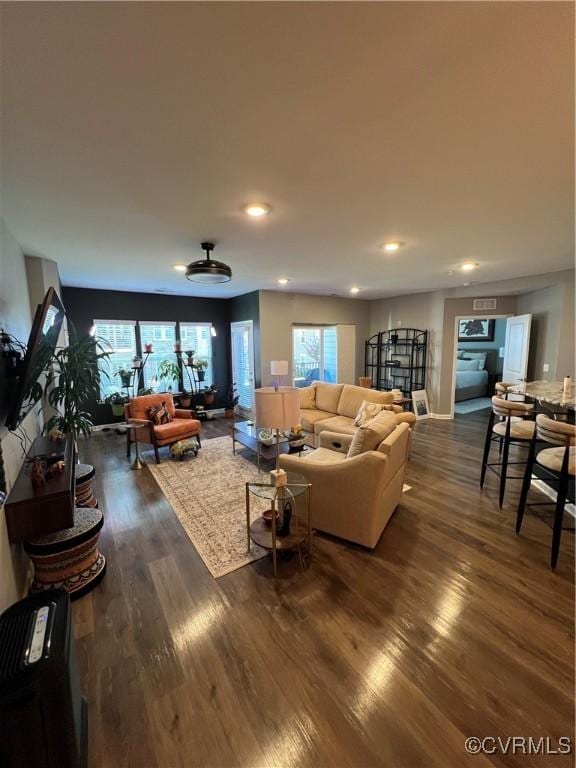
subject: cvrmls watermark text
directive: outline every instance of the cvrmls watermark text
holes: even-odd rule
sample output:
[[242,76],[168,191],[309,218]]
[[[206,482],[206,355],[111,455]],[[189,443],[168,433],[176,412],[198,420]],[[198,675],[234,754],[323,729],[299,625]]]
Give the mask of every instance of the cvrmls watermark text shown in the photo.
[[472,736],[467,738],[465,742],[465,750],[470,754],[479,754],[490,755],[494,754],[515,755],[566,755],[572,753],[572,742],[569,736],[561,736],[557,738],[545,736],[536,737],[532,736],[517,736],[506,736],[508,737],[492,736],[480,737]]

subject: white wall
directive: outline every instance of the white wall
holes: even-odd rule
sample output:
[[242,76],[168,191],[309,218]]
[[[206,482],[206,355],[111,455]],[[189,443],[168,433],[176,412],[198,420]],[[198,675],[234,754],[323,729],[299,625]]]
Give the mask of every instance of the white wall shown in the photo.
[[260,291],[260,302],[261,381],[264,387],[271,383],[270,360],[289,360],[291,377],[292,373],[292,329],[294,325],[301,324],[336,325],[343,324],[356,326],[355,376],[363,375],[364,367],[364,344],[369,332],[369,302],[357,299],[287,293],[278,291]]
[[[0,219],[0,326],[19,339],[26,342],[31,326],[31,316],[24,257],[19,246]],[[8,541],[4,511],[0,509],[0,611],[24,595],[28,568],[28,559],[23,553],[19,545],[10,545]],[[3,459],[8,488],[12,485],[22,465],[23,456],[19,440],[0,425],[0,447]],[[32,412],[24,421],[23,426],[32,440],[38,433],[38,412]]]
[[[534,380],[542,379],[553,380],[561,380],[567,375],[575,376],[574,347],[574,282],[573,273],[560,273],[561,279],[554,285],[524,294],[518,297],[518,314],[532,314],[532,326],[528,378]],[[549,367],[549,372],[543,371],[546,363]]]

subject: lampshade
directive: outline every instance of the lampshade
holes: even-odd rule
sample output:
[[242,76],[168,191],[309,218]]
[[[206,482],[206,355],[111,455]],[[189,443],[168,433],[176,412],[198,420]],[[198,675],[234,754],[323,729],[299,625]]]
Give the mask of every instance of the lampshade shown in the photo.
[[255,421],[257,426],[270,429],[288,429],[298,424],[300,420],[300,399],[298,389],[293,387],[280,387],[276,389],[272,387],[264,387],[255,390],[255,406],[256,414]]
[[271,361],[270,366],[271,364],[271,376],[288,376],[288,361],[282,361]]

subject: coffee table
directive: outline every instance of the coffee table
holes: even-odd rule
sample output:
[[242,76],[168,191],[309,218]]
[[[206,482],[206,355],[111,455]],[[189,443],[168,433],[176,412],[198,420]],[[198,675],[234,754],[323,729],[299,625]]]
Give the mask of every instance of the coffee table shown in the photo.
[[[276,456],[276,440],[271,444],[263,443],[258,437],[259,428],[252,421],[242,421],[233,423],[232,428],[233,454],[236,454],[236,444],[237,442],[255,452],[257,456],[257,466],[260,471],[261,459],[268,460],[275,460]],[[302,442],[309,436],[307,432],[303,432],[295,447],[282,433],[280,437],[278,448],[280,454],[291,453],[297,452],[299,454],[308,447]]]

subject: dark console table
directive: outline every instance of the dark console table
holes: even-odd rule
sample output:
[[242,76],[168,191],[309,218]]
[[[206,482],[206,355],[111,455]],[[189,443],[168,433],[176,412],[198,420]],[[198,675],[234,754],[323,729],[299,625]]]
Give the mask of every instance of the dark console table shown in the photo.
[[[6,501],[5,508],[8,535],[11,542],[36,538],[74,525],[76,449],[74,439],[68,438],[58,441],[51,441],[44,437],[39,437],[33,443],[28,456]],[[63,458],[65,465],[64,471],[46,480],[45,486],[37,488],[33,487],[30,477],[32,463],[28,460],[35,457]]]

